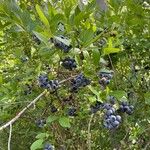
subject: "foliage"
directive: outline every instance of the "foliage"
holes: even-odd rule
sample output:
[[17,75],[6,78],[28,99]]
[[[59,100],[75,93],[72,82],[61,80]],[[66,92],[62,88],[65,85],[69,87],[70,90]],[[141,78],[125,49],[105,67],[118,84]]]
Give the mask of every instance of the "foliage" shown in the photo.
[[[149,138],[150,132],[150,121],[149,117],[150,113],[150,87],[149,34],[149,17],[150,3],[137,0],[125,0],[121,1],[115,0],[109,0],[108,5],[109,9],[105,12],[101,11],[94,0],[89,0],[85,6],[82,1],[70,0],[63,0],[59,1],[53,0],[48,1],[36,0],[31,1],[27,0],[23,1],[9,0],[0,0],[0,61],[1,59],[0,68],[0,125],[4,124],[15,116],[45,89],[47,92],[40,100],[13,124],[11,147],[12,150],[39,149],[43,149],[45,144],[51,143],[56,149],[84,149],[126,149],[146,149],[150,148]],[[106,111],[101,104],[109,103],[108,96],[115,96],[115,105],[113,106],[122,118],[121,123],[114,129],[108,129],[104,127],[103,121]],[[9,132],[9,128],[0,132],[2,138],[0,138],[0,149],[7,149],[7,144]],[[129,115],[119,111],[120,104],[124,100],[128,102],[127,106],[134,105],[133,113]],[[39,81],[40,75],[46,75],[47,77]],[[55,81],[57,81],[57,87]]]

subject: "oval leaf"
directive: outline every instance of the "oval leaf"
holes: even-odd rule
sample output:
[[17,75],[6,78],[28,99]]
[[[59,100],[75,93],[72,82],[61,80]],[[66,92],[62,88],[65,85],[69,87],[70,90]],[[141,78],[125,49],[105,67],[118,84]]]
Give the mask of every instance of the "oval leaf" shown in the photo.
[[47,19],[41,9],[39,5],[37,3],[36,8],[36,10],[39,16],[41,21],[43,22],[46,27],[50,27],[49,23]]
[[48,137],[50,135],[47,133],[40,133],[35,137],[38,139],[43,139]]
[[56,116],[49,116],[46,121],[47,123],[51,123],[59,118]]
[[61,117],[59,120],[59,124],[63,127],[70,128],[71,126],[69,118],[65,117]]
[[42,148],[44,146],[42,144],[44,140],[42,139],[38,139],[40,140],[37,140],[31,145],[30,150],[34,150]]

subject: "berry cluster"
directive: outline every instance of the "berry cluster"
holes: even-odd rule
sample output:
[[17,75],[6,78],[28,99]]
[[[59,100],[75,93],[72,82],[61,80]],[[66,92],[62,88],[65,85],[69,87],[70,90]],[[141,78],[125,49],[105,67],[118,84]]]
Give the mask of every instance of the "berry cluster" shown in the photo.
[[46,123],[45,119],[37,119],[36,121],[36,125],[41,128],[44,127],[44,126]]
[[69,57],[66,58],[62,60],[62,64],[61,65],[65,68],[71,70],[72,70],[77,67],[75,59],[73,59]]
[[106,110],[104,120],[104,126],[108,129],[113,129],[118,127],[121,122],[121,116],[119,115],[114,114],[116,113],[115,108],[111,105],[107,103],[104,105],[104,109]]
[[131,115],[133,112],[134,106],[133,105],[129,105],[128,102],[124,101],[123,102],[122,101],[119,109],[121,112],[125,112],[129,115]]
[[[71,45],[67,45],[61,41],[59,41],[59,40],[55,38],[51,38],[51,42],[54,43],[55,47],[56,47],[62,50],[66,53],[70,51],[69,50],[73,47]],[[60,36],[61,39],[65,39],[65,37],[64,36]]]
[[88,79],[81,73],[82,74],[80,74],[71,81],[71,92],[77,92],[78,88],[82,87],[86,87],[85,86],[90,84],[90,80]]
[[90,114],[96,113],[98,111],[102,108],[103,105],[104,104],[98,101],[97,100],[95,104],[90,106]]
[[76,116],[77,115],[76,112],[76,108],[69,108],[67,114],[70,116]]
[[38,82],[40,87],[48,89],[52,91],[54,91],[58,88],[59,84],[57,80],[49,80],[47,75],[45,73],[44,75],[40,75],[38,78]]
[[43,150],[54,150],[54,148],[51,144],[47,143],[47,145],[46,143]]
[[106,73],[108,72],[100,72],[99,76],[100,78],[99,83],[102,87],[106,87],[110,82],[111,78],[112,80],[113,74],[114,73],[110,72]]

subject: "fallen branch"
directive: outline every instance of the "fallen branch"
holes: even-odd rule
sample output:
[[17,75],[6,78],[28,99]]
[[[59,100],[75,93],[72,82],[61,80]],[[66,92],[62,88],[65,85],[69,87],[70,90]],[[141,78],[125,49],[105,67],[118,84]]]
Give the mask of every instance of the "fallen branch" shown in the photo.
[[12,119],[8,122],[2,126],[0,127],[0,131],[8,127],[9,126],[11,126],[14,122],[20,118],[20,116],[22,116],[26,110],[36,103],[44,94],[45,96],[46,91],[46,90],[43,92],[32,101],[21,111]]
[[10,128],[8,141],[8,150],[11,150],[10,146],[11,144],[12,131],[12,124],[10,124]]

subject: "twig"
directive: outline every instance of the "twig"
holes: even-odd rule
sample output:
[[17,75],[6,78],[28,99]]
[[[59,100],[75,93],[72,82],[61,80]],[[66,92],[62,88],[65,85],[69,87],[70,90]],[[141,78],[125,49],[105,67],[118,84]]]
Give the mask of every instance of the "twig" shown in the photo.
[[11,143],[12,131],[12,124],[10,124],[10,128],[8,141],[8,150],[12,150],[10,148]]
[[21,115],[23,115],[25,111],[33,105],[44,95],[45,95],[46,91],[47,90],[44,91],[32,101],[22,110],[12,119],[8,122],[2,126],[0,127],[0,131],[6,128],[11,125],[17,120],[19,119]]
[[149,148],[150,142],[148,142],[145,146],[143,150],[149,150],[146,148]]
[[88,126],[88,137],[87,142],[88,146],[88,150],[91,150],[91,123],[94,115],[92,114],[89,121]]
[[59,84],[61,84],[65,82],[75,78],[77,75],[73,76],[72,76],[59,82]]
[[108,55],[112,68],[114,72],[114,78],[116,89],[118,90],[117,82],[116,77],[116,71],[113,65],[112,60],[110,56],[111,55]]

